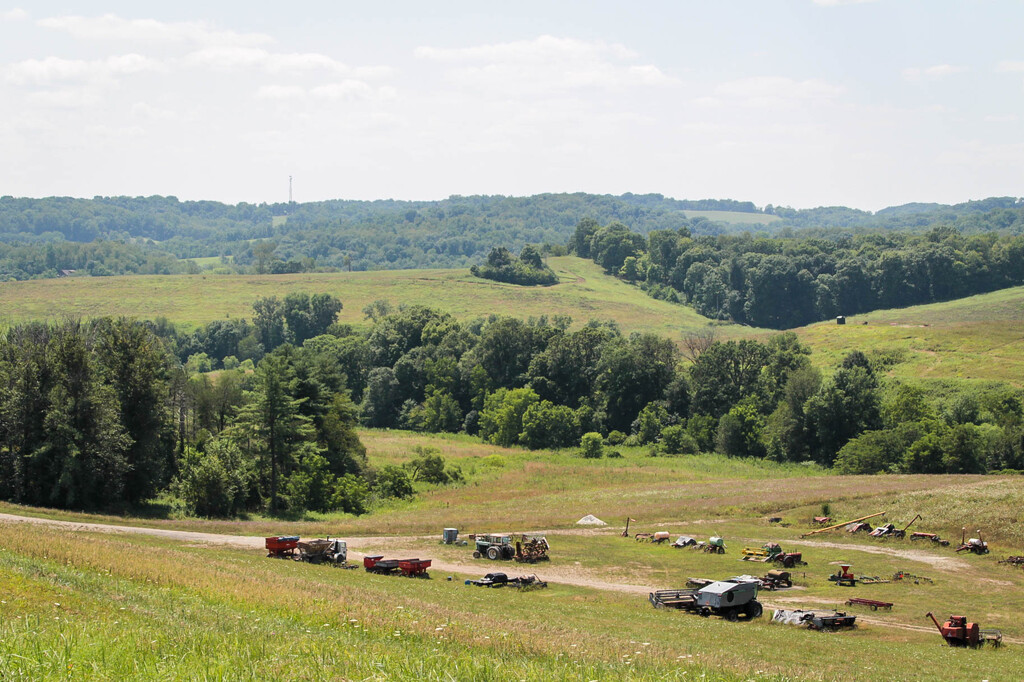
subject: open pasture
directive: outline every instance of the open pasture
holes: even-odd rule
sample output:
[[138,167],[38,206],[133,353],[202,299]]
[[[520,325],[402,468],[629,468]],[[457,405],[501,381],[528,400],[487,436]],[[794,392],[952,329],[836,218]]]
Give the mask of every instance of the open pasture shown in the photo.
[[[147,319],[163,316],[177,324],[192,326],[225,317],[252,317],[252,304],[258,297],[284,296],[292,292],[331,293],[344,303],[339,322],[365,326],[363,307],[377,299],[389,300],[393,304],[424,305],[442,309],[464,320],[496,313],[513,314],[520,317],[570,315],[578,325],[591,319],[616,320],[625,332],[652,331],[671,337],[705,326],[709,321],[688,307],[653,299],[635,287],[604,274],[596,264],[573,256],[548,259],[561,281],[552,287],[524,287],[472,277],[467,270],[397,270],[365,272],[276,275],[196,275],[134,276],[35,280],[0,284],[0,308],[5,323],[70,316],[90,317],[123,315]],[[747,329],[731,324],[727,333],[744,334]]]
[[[251,317],[255,298],[299,292],[336,294],[342,301],[341,322],[365,327],[362,308],[377,299],[436,307],[465,320],[498,312],[523,317],[570,315],[577,326],[591,319],[615,320],[624,332],[652,332],[678,340],[684,334],[706,328],[712,322],[685,306],[652,299],[636,287],[608,276],[593,262],[569,256],[548,259],[561,281],[553,287],[522,287],[475,278],[462,270],[414,270],[256,276],[234,275],[193,275],[50,279],[0,284],[0,323],[77,316],[125,315],[149,319],[161,316],[187,327],[225,317]],[[1024,286],[958,300],[853,316],[845,326],[825,321],[794,330],[813,350],[812,362],[823,367],[835,367],[846,353],[856,349],[888,359],[887,373],[902,379],[963,382],[1005,381],[1020,386],[1024,381]],[[721,323],[716,326],[721,338],[766,337],[774,331]]]
[[869,313],[848,318],[847,325],[837,325],[834,321],[817,323],[797,330],[802,340],[814,349],[816,363],[835,365],[852,349],[889,356],[896,361],[889,370],[892,375],[902,378],[1003,381],[1019,386],[1024,382],[1024,287],[1017,287],[952,301]]

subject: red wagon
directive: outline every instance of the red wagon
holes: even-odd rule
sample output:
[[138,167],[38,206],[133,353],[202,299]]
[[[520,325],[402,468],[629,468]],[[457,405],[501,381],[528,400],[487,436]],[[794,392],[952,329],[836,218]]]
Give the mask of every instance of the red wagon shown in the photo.
[[265,537],[265,546],[268,552],[268,557],[283,558],[292,557],[298,545],[299,540],[299,536],[275,536],[275,537]]
[[431,560],[422,560],[417,558],[415,559],[405,559],[399,560],[399,569],[404,576],[411,577],[427,577],[427,570],[431,564]]
[[365,571],[380,574],[391,574],[397,571],[408,577],[427,577],[427,570],[431,564],[431,559],[424,560],[416,558],[410,559],[384,559],[383,555],[364,556],[363,563]]

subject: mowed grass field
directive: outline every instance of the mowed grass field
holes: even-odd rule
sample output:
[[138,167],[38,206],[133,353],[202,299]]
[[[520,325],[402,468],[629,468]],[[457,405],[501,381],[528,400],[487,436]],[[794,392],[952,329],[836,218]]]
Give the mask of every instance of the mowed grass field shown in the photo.
[[[292,292],[331,293],[344,302],[339,322],[366,325],[362,310],[367,304],[380,299],[411,305],[428,305],[465,319],[500,313],[519,317],[569,315],[580,325],[591,319],[616,320],[625,332],[650,331],[672,336],[704,327],[710,322],[691,308],[653,299],[635,287],[608,276],[596,264],[573,256],[548,259],[562,281],[551,287],[523,287],[472,277],[467,270],[407,270],[317,274],[270,275],[190,275],[49,279],[0,284],[0,323],[68,316],[90,317],[124,315],[147,319],[163,316],[180,325],[191,326],[226,317],[252,317],[252,303],[261,296],[284,296]],[[746,334],[748,329],[730,324],[728,334]]]
[[817,363],[836,365],[851,349],[897,355],[899,361],[891,367],[890,374],[904,378],[1001,381],[1018,386],[1024,385],[1024,286],[946,302],[881,311],[850,317],[845,325],[837,325],[834,321],[814,324],[797,330],[802,340],[814,349]]
[[[374,465],[405,462],[415,444],[435,446],[467,475],[465,486],[420,486],[416,500],[395,503],[364,517],[315,516],[299,521],[131,520],[1,506],[2,512],[258,536],[289,533],[347,538],[359,552],[413,555],[446,563],[430,580],[403,579],[267,559],[261,551],[187,540],[52,529],[0,521],[0,675],[4,679],[436,679],[440,680],[755,679],[1017,680],[1024,665],[1024,571],[997,561],[1024,548],[1019,510],[1024,502],[1024,477],[930,476],[839,477],[813,468],[712,457],[652,458],[626,447],[623,459],[582,460],[569,453],[497,448],[466,437],[438,437],[395,431],[361,431]],[[793,590],[761,593],[767,616],[745,624],[652,608],[645,597],[648,590],[683,587],[688,576],[719,578],[745,573],[763,574],[770,566],[739,561],[740,549],[772,541],[803,554],[809,565],[796,570]],[[915,527],[952,537],[962,524],[983,528],[994,549],[990,556],[956,555],[952,549],[834,533],[800,539],[824,501],[839,518],[886,510],[893,522],[906,523],[916,512],[925,516]],[[472,560],[470,547],[443,547],[436,541],[445,525],[468,532],[548,531],[552,561],[531,566]],[[975,651],[948,649],[923,615],[961,613],[1004,632],[1006,646]],[[847,609],[861,622],[853,632],[819,633],[770,622],[770,608]],[[642,543],[618,535],[627,514],[633,531],[724,537],[729,551],[721,556]],[[495,570],[536,574],[552,583],[546,591],[521,593],[464,586],[461,581]],[[890,577],[899,569],[933,580],[839,588],[826,579],[840,562],[851,562],[856,575]],[[843,605],[851,595],[896,603],[891,613]],[[612,524],[604,529],[580,529],[574,522],[589,512]],[[768,515],[782,516],[783,524],[768,524]]]

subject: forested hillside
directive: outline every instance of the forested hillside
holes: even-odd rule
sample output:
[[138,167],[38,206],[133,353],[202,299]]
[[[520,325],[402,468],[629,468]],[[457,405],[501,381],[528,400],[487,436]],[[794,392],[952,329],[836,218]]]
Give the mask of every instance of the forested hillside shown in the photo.
[[935,227],[924,233],[897,232],[798,238],[743,235],[695,236],[685,227],[675,231],[655,230],[644,236],[617,222],[602,227],[590,219],[581,222],[569,244],[570,250],[599,264],[608,272],[641,286],[657,298],[685,302],[707,317],[778,329],[790,328],[838,315],[850,315],[882,308],[893,308],[954,299],[1024,283],[1024,236],[1001,235],[991,232],[967,236],[950,227]]
[[[676,200],[656,194],[615,196],[579,194],[540,194],[532,197],[455,196],[439,201],[346,201],[231,205],[210,201],[180,201],[173,197],[0,198],[0,280],[56,276],[59,270],[78,270],[80,274],[107,274],[189,272],[191,266],[173,259],[231,256],[232,265],[219,266],[228,271],[286,273],[330,269],[350,270],[465,267],[482,262],[492,248],[500,246],[518,253],[526,244],[547,245],[557,253],[581,219],[590,218],[603,225],[619,221],[640,234],[685,227],[694,235],[718,235],[752,231],[774,235],[813,237],[857,234],[866,231],[924,231],[941,224],[967,235],[993,231],[1014,234],[1024,233],[1024,206],[1015,198],[993,198],[951,206],[910,204],[873,213],[840,207],[799,210],[731,200]],[[89,243],[98,240],[115,243],[97,251],[68,246],[56,251],[46,245],[55,242]],[[723,219],[749,214],[749,224]],[[716,222],[714,212],[730,211]]]

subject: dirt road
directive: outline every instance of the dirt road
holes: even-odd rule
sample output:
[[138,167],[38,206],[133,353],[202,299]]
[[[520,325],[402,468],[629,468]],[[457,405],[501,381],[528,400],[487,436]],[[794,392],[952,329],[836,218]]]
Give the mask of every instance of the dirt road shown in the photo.
[[[66,521],[29,517],[0,513],[0,522],[25,523],[61,528],[69,531],[100,532],[104,533],[146,535],[188,542],[230,546],[248,549],[264,549],[264,537],[258,537],[208,533],[140,527]],[[645,595],[655,589],[647,586],[608,582],[591,577],[567,567],[552,567],[544,566],[543,579],[569,585],[603,590]],[[373,551],[374,547],[382,544],[395,545],[396,538],[355,537],[347,539],[350,557],[355,560],[361,560],[367,550]],[[475,575],[480,573],[480,564],[432,560],[432,569],[447,573],[461,573]],[[416,554],[419,550],[411,552],[389,547],[389,553]]]

